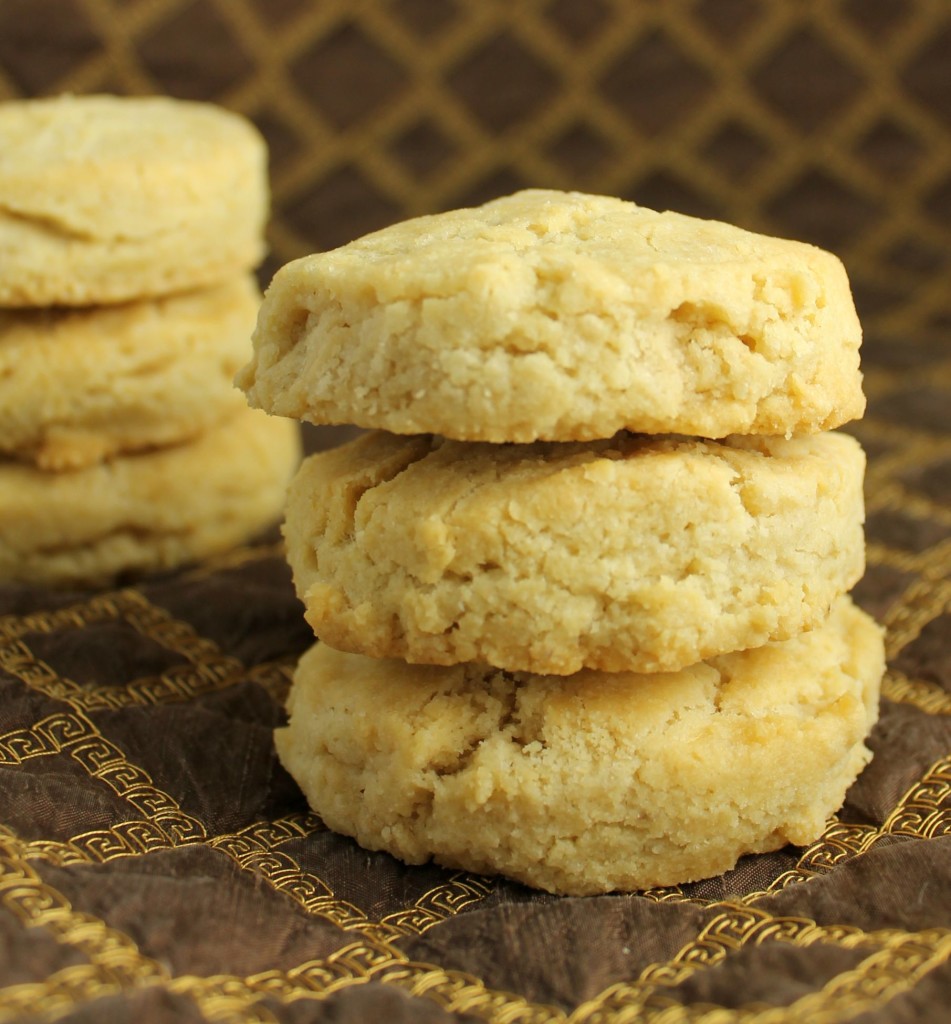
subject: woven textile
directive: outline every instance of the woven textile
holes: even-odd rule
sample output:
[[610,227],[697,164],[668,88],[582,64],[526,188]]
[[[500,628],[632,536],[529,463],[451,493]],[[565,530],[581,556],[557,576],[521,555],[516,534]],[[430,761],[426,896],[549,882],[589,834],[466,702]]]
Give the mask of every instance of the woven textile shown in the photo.
[[268,272],[292,256],[337,244],[406,215],[469,203],[527,184],[600,191],[819,242],[846,259],[865,324],[866,419],[850,427],[868,449],[868,570],[855,598],[886,626],[889,663],[872,761],[816,844],[743,859],[728,875],[688,886],[585,899],[558,899],[503,880],[401,864],[326,831],[275,759],[272,737],[296,658],[311,643],[275,531],[213,563],[99,592],[0,587],[0,1021],[453,1021],[695,1024],[892,1023],[946,1020],[951,992],[951,296],[951,8],[940,0],[656,0],[0,0],[0,99],[68,91],[157,92],[213,100],[252,116],[270,140],[274,204]]
[[311,641],[274,535],[213,564],[107,592],[54,594],[18,587],[0,591],[0,1020],[393,1020],[752,1022],[821,1021],[939,1021],[951,999],[951,628],[951,430],[937,421],[951,394],[932,385],[912,407],[909,386],[934,376],[927,360],[896,378],[890,365],[871,365],[873,410],[858,430],[870,451],[870,568],[856,596],[887,625],[890,660],[880,721],[872,736],[875,759],[851,790],[845,806],[814,845],[745,859],[726,876],[682,887],[589,899],[558,899],[500,880],[401,864],[330,833],[314,818],[275,758],[271,739],[295,660]]

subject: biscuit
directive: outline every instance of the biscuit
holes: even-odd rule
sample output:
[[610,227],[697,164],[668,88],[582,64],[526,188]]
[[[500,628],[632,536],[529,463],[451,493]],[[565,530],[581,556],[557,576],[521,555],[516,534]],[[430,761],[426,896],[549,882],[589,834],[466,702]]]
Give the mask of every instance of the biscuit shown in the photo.
[[177,442],[198,434],[247,406],[233,383],[234,373],[247,357],[260,294],[251,275],[239,275],[223,285],[159,299],[84,309],[0,310],[0,451],[54,470],[81,468],[116,454]]
[[159,97],[67,96],[0,103],[0,307],[97,304],[154,296],[216,283],[255,266],[264,254],[263,231],[269,203],[265,143],[250,121],[216,106]]
[[875,720],[884,660],[881,632],[868,616],[842,597],[821,626],[790,640],[724,656],[671,673],[645,675],[584,672],[568,677],[517,674],[471,665],[421,666],[342,653],[317,643],[300,661],[288,701],[289,725],[275,732],[279,757],[328,827],[414,864],[433,858],[443,866],[504,875],[553,892],[579,895],[687,882],[729,870],[740,855],[814,841],[870,755],[863,741]]
[[439,665],[475,660],[511,670],[569,674],[581,669],[656,671],[676,669],[716,654],[786,638],[823,620],[834,598],[849,589],[864,572],[863,501],[864,453],[854,437],[832,432],[787,439],[736,436],[720,441],[620,434],[614,440],[571,444],[495,445],[375,432],[306,460],[290,486],[285,526],[287,555],[307,618],[319,638],[341,650]]
[[299,426],[245,408],[223,423],[182,445],[121,457],[74,472],[50,473],[14,461],[0,464],[0,580],[59,585],[103,585],[124,574],[164,570],[226,550],[279,519],[288,481],[299,459]]
[[530,189],[485,205],[401,222],[334,250],[293,261],[278,272],[266,293],[255,335],[255,355],[237,379],[254,407],[316,423],[343,422],[405,434],[432,432],[467,441],[585,440],[612,437],[618,430],[720,437],[733,433],[789,434],[829,429],[861,415],[864,409],[859,362],[860,329],[845,271],[836,256],[806,244],[761,236],[730,225],[642,208],[621,199]]

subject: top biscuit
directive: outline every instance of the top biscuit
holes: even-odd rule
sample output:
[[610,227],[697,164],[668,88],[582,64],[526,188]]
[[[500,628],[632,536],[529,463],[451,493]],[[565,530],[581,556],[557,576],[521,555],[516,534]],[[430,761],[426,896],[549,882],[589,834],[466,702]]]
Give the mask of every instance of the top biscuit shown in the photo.
[[861,332],[845,271],[836,256],[804,243],[762,236],[727,224],[647,209],[617,198],[529,189],[475,208],[422,217],[391,226],[334,250],[294,261],[277,272],[258,318],[253,359],[236,378],[251,403],[275,414],[321,423],[347,422],[402,434],[437,433],[453,439],[513,442],[606,439],[621,430],[719,437],[738,432],[786,435],[830,429],[864,412],[859,359]]
[[248,120],[215,106],[160,97],[66,96],[0,103],[0,306],[86,305],[157,296],[216,283],[255,266],[264,252],[263,232],[268,206],[266,145]]

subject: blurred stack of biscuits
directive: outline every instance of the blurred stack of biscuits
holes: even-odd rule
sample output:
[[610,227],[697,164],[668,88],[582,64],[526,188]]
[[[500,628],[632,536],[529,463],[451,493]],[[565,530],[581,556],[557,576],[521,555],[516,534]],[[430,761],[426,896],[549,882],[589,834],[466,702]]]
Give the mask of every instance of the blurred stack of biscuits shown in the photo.
[[531,190],[475,208],[418,218],[284,267],[269,286],[256,327],[253,360],[237,377],[252,403],[278,415],[319,423],[350,422],[374,432],[305,461],[290,488],[284,533],[294,581],[319,641],[300,661],[289,700],[290,722],[275,737],[281,758],[328,826],[405,859],[502,874],[555,892],[579,894],[680,883],[728,871],[742,855],[815,840],[866,761],[883,668],[882,632],[846,595],[864,571],[863,451],[855,439],[832,429],[864,412],[859,359],[861,333],[844,268],[835,256],[810,246],[599,196]]
[[0,103],[0,580],[99,586],[129,574],[168,569],[240,543],[275,519],[300,450],[297,428],[250,410],[232,384],[235,371],[245,361],[260,297],[252,272],[264,252],[263,236],[269,201],[266,146],[248,121],[213,105],[156,97],[126,98],[98,94]]

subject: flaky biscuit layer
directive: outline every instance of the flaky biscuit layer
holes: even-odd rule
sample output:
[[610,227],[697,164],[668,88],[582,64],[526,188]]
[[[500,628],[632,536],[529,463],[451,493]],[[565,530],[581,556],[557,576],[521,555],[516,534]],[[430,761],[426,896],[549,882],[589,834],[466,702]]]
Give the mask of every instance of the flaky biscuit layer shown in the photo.
[[92,305],[155,296],[217,283],[257,265],[264,252],[263,231],[268,209],[267,155],[264,140],[249,121],[218,106],[163,97],[65,96],[0,103],[0,306]]
[[77,469],[118,454],[177,442],[199,434],[247,406],[233,383],[234,372],[246,360],[260,295],[251,275],[240,275],[219,286],[157,299],[84,309],[0,310],[0,451],[54,470]]
[[289,700],[290,724],[275,733],[279,757],[329,827],[414,864],[433,858],[444,866],[505,875],[552,892],[577,895],[682,883],[728,871],[740,855],[814,841],[870,755],[863,741],[875,720],[884,660],[881,630],[845,597],[835,604],[828,621],[795,638],[659,675],[583,672],[568,678],[515,674],[470,665],[442,668],[343,654],[318,643],[300,661]]
[[0,462],[0,578],[4,580],[59,585],[102,585],[114,582],[120,575],[170,569],[191,561],[227,550],[280,518],[288,480],[299,460],[300,444],[298,425],[245,408],[200,436],[181,444],[145,453],[123,456],[73,472],[47,472],[17,462]]
[[733,437],[722,441],[624,435],[609,441],[570,444],[492,445],[376,432],[306,460],[290,487],[285,526],[287,554],[308,620],[318,637],[334,647],[374,656],[437,664],[478,661],[513,670],[569,674],[581,669],[657,671],[679,668],[710,656],[791,636],[824,620],[833,599],[849,589],[864,572],[863,499],[864,453],[853,437],[833,432],[794,438]]
[[401,222],[339,248],[291,262],[277,273],[266,294],[255,335],[255,355],[237,378],[252,404],[274,413],[319,423],[349,423],[405,434],[433,432],[459,440],[516,441],[606,439],[621,430],[720,437],[736,432],[785,435],[829,429],[861,415],[864,407],[859,366],[860,329],[845,271],[836,256],[807,244],[758,235],[730,225],[646,209],[616,198],[530,189],[483,205]]

